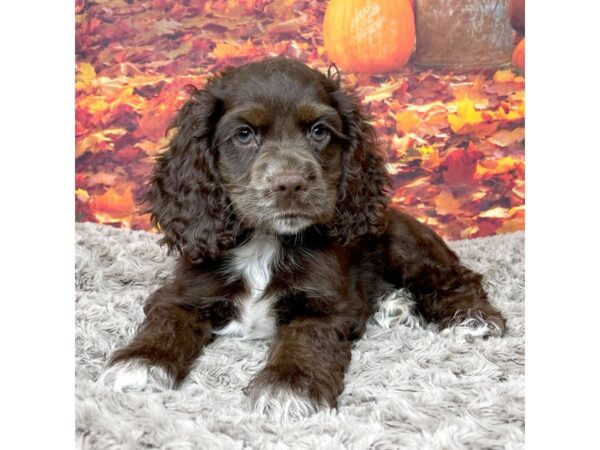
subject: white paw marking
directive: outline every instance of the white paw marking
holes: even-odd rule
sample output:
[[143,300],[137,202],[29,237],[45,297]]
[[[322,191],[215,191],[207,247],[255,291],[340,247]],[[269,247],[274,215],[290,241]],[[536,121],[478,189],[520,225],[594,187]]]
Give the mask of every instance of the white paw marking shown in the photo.
[[384,328],[390,328],[398,325],[402,325],[414,328],[423,328],[425,323],[424,318],[416,311],[416,302],[414,297],[407,289],[398,289],[386,293],[379,298],[377,303],[379,308],[377,312],[374,314],[374,318],[377,323]]
[[328,408],[325,404],[319,405],[314,403],[310,400],[301,396],[287,388],[278,388],[271,386],[258,390],[258,388],[249,388],[248,399],[253,410],[263,414],[271,419],[282,421],[292,421],[307,417],[317,412],[321,409]]
[[[503,333],[500,324],[499,324],[492,320],[486,320],[479,313],[471,314],[468,310],[464,319],[459,319],[451,326],[441,331],[440,336],[449,336],[463,337],[467,342],[473,342],[476,338],[501,337]],[[455,317],[459,317],[464,316],[464,311],[457,311]]]
[[118,392],[141,391],[148,390],[156,392],[161,392],[167,390],[172,389],[174,385],[174,380],[160,367],[154,366],[143,360],[139,359],[132,359],[125,361],[121,361],[106,368],[101,374],[97,382],[113,389]]

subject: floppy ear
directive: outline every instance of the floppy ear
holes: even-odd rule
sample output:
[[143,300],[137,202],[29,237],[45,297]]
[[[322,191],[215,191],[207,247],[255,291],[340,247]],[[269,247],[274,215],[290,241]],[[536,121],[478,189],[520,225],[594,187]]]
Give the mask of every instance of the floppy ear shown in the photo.
[[161,244],[167,244],[170,251],[179,251],[188,261],[198,263],[208,258],[213,259],[222,251],[233,246],[235,239],[234,233],[236,222],[233,212],[227,208],[229,203],[222,187],[216,163],[216,152],[211,143],[214,127],[221,113],[221,101],[207,89],[202,91],[192,87],[191,96],[180,110],[170,128],[176,128],[176,132],[170,142],[168,149],[158,157],[151,178],[145,200],[148,204],[152,222],[164,235]]
[[330,69],[327,77],[333,89],[330,93],[331,101],[341,116],[344,124],[344,133],[348,138],[343,151],[343,170],[338,189],[337,214],[330,226],[330,234],[336,237],[344,245],[366,234],[380,235],[386,228],[386,210],[388,202],[386,191],[389,185],[389,176],[386,169],[385,160],[378,147],[375,131],[361,111],[359,98],[355,94],[344,92],[339,83],[339,73],[336,68],[333,76]]

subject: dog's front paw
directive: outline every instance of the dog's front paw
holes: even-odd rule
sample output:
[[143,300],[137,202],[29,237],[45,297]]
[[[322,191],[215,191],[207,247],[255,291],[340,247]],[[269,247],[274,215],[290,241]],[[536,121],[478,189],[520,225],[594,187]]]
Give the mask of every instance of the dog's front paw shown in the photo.
[[117,362],[107,367],[101,374],[97,382],[109,387],[118,392],[143,391],[161,392],[167,390],[172,389],[174,385],[173,379],[163,368],[151,364],[147,361],[136,358]]
[[425,323],[423,318],[417,309],[415,297],[406,289],[398,289],[386,293],[379,298],[377,302],[378,310],[373,317],[376,322],[382,327],[388,329],[395,326],[402,325],[412,328],[423,328]]
[[335,407],[335,396],[325,382],[319,380],[310,374],[299,369],[295,370],[279,370],[275,368],[266,367],[257,375],[243,391],[246,395],[253,409],[262,413],[271,418],[279,420],[294,420],[312,415],[322,409]]
[[443,327],[442,335],[450,335],[448,334],[463,336],[468,342],[472,342],[476,338],[502,337],[506,330],[506,320],[499,311],[489,308],[488,310],[484,309],[476,309],[456,312],[455,315],[447,320]]

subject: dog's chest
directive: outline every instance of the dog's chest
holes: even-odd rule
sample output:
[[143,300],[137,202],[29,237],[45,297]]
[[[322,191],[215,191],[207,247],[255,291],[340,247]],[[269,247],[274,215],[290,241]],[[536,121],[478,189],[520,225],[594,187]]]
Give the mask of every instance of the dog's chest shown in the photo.
[[219,330],[214,330],[214,334],[235,336],[247,339],[257,339],[268,338],[274,334],[276,327],[276,320],[273,308],[276,297],[266,294],[266,290],[271,278],[274,263],[280,250],[280,245],[278,241],[267,237],[257,236],[244,245],[231,251],[231,255],[226,268],[229,277],[233,279],[243,279],[246,288],[244,293],[234,299],[237,311],[236,318]]

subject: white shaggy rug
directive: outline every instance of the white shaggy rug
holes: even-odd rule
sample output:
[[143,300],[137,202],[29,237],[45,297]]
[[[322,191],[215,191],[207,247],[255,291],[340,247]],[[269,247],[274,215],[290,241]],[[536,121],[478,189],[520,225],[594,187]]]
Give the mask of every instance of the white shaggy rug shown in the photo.
[[76,225],[76,438],[78,448],[87,449],[390,449],[523,449],[524,434],[524,233],[519,233],[450,243],[468,267],[485,274],[485,286],[493,303],[503,312],[508,322],[508,332],[501,338],[479,339],[457,328],[438,333],[432,326],[425,328],[397,324],[387,329],[371,319],[365,336],[354,346],[352,363],[346,376],[346,387],[340,398],[337,410],[327,410],[307,418],[290,422],[272,420],[248,410],[242,390],[263,364],[268,342],[220,338],[208,346],[180,390],[163,393],[115,393],[95,382],[111,352],[130,340],[143,317],[142,306],[147,296],[170,276],[173,262],[157,244],[158,235],[85,223]]

